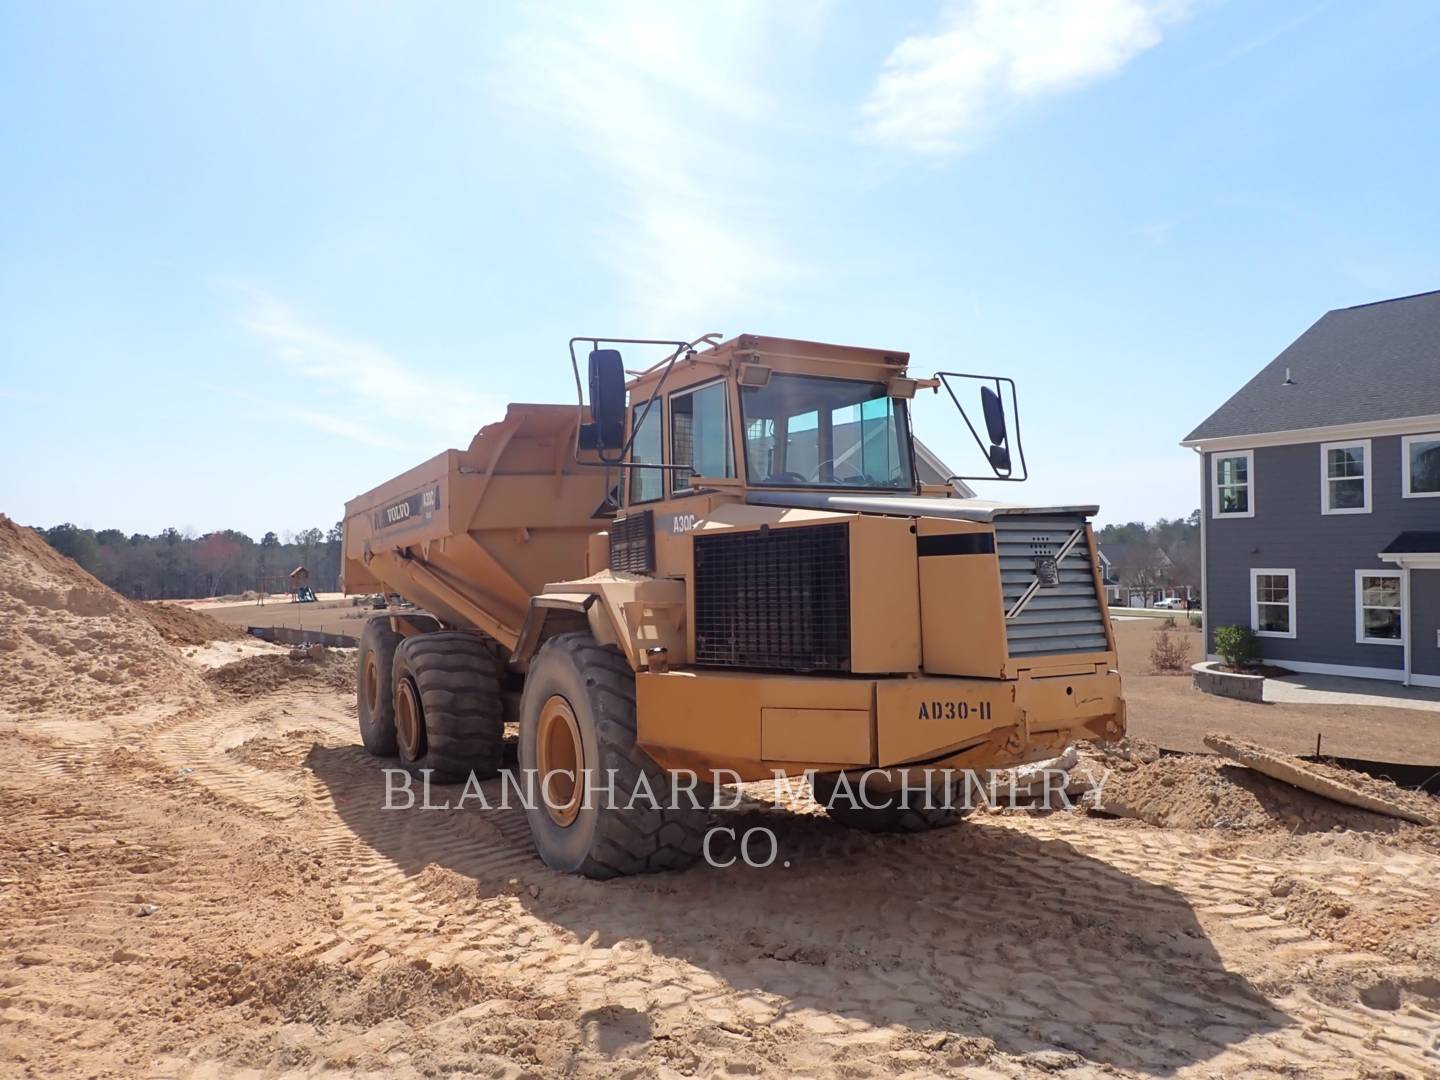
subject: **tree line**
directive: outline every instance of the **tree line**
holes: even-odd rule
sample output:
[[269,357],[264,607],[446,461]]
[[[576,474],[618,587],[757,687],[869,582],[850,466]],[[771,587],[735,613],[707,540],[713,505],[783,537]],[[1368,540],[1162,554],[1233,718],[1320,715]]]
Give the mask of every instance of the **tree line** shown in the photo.
[[[226,530],[198,536],[170,527],[157,535],[125,534],[115,529],[82,529],[70,523],[36,529],[52,546],[118,592],[135,599],[172,599],[241,594],[252,591],[283,592],[285,575],[301,564],[310,571],[310,586],[318,591],[338,590],[341,558],[341,526],[338,522],[328,530],[313,528],[278,535],[269,531],[257,542],[242,532]],[[1124,587],[1157,593],[1187,585],[1198,592],[1200,581],[1199,510],[1184,518],[1104,526],[1096,536],[1109,561],[1113,578]]]
[[1110,561],[1112,576],[1121,586],[1157,595],[1168,590],[1189,587],[1198,596],[1201,572],[1200,547],[1200,511],[1196,510],[1184,518],[1170,519],[1160,518],[1152,525],[1139,522],[1105,526],[1097,534],[1098,545]]
[[236,595],[252,592],[280,592],[286,589],[285,577],[299,565],[310,570],[309,586],[319,592],[339,589],[342,525],[338,522],[328,530],[313,528],[284,533],[268,532],[257,542],[244,533],[228,529],[199,536],[171,527],[154,536],[137,533],[128,536],[116,529],[83,529],[69,523],[34,529],[53,547],[119,593],[136,600],[173,599]]

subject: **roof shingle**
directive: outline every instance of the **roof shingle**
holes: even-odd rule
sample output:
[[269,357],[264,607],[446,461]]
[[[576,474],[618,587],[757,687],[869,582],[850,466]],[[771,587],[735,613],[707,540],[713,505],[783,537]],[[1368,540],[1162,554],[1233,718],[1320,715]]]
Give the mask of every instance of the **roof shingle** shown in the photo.
[[[1186,437],[1185,442],[1440,414],[1440,290],[1328,312]],[[1294,385],[1284,385],[1288,367]]]

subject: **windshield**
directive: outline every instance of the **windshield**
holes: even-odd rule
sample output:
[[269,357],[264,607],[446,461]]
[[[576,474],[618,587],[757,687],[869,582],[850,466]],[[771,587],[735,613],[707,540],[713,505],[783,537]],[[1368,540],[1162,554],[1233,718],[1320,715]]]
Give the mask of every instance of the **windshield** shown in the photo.
[[885,383],[776,373],[765,387],[741,387],[746,457],[750,484],[900,490],[913,489],[909,435],[904,402],[887,397]]

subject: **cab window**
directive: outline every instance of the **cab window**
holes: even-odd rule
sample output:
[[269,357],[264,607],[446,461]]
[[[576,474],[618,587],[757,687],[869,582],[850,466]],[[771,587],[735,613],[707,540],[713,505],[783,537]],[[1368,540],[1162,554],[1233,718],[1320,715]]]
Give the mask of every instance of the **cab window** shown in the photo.
[[[631,449],[630,461],[657,465],[662,459],[662,427],[660,402],[656,401],[649,409],[647,417],[645,401],[631,407],[631,421],[634,437]],[[655,500],[663,497],[663,469],[630,469],[629,474],[629,500],[631,504]]]
[[730,436],[728,424],[726,383],[716,382],[696,389],[674,393],[670,397],[671,454],[673,463],[690,466],[690,471],[672,470],[672,490],[679,491],[692,486],[692,477],[733,477],[735,473],[731,457]]

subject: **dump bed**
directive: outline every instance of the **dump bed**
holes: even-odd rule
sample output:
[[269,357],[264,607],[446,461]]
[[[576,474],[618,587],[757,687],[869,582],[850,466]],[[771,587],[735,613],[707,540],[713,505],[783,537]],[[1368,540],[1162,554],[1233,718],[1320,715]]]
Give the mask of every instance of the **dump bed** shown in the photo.
[[516,643],[530,599],[546,582],[583,577],[588,535],[605,526],[594,517],[604,499],[608,470],[576,464],[573,451],[580,414],[574,406],[513,404],[502,421],[483,427],[466,450],[447,450],[390,481],[348,502],[345,507],[342,582],[345,593],[394,592],[453,625],[480,629],[510,648]]

